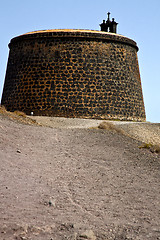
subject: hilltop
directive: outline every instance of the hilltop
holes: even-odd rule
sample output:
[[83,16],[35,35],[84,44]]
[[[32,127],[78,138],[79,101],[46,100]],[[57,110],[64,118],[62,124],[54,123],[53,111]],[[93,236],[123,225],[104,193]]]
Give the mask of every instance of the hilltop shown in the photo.
[[159,177],[160,155],[158,149],[158,139],[160,128],[159,124],[145,123],[136,123],[108,122],[78,119],[71,119],[36,117],[31,118],[20,113],[10,113],[3,110],[0,114],[0,166],[1,170],[0,181],[0,239],[6,240],[13,239],[52,240],[71,239],[78,240],[89,239],[93,240],[98,239],[102,240],[113,239],[119,240],[126,239],[159,239],[160,234],[159,201]]

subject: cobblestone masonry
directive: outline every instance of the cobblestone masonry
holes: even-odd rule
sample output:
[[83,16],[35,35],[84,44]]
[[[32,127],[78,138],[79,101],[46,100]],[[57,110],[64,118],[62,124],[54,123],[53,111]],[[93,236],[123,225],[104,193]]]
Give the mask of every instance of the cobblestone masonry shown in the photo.
[[36,115],[93,118],[145,121],[145,113],[141,85],[137,55],[138,47],[134,41],[121,35],[97,31],[77,30],[47,30],[28,33],[12,39],[9,45],[10,50],[8,63],[2,99],[2,105],[5,105],[7,109],[11,111],[18,110],[23,111],[28,114],[32,112]]

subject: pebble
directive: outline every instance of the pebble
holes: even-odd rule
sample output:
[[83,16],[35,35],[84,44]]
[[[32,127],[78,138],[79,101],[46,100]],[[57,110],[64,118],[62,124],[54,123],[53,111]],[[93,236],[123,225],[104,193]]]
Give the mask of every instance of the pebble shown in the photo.
[[55,200],[54,199],[50,199],[49,202],[49,206],[51,206],[55,207]]
[[96,240],[96,237],[93,231],[91,230],[87,230],[83,233],[79,235],[81,236],[78,237],[91,240]]

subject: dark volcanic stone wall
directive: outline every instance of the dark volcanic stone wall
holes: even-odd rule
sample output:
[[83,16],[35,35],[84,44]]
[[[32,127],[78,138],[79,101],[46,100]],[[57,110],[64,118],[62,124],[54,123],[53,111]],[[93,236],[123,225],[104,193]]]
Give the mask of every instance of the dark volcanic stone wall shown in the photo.
[[63,116],[70,117],[84,117],[110,119],[137,120],[145,121],[145,113],[141,85],[137,56],[137,47],[135,42],[129,39],[119,35],[93,31],[56,31],[41,31],[20,36],[11,40],[9,57],[4,87],[2,99],[2,105],[5,105],[7,109],[11,111],[18,110],[23,111],[28,114],[32,112],[36,115]]

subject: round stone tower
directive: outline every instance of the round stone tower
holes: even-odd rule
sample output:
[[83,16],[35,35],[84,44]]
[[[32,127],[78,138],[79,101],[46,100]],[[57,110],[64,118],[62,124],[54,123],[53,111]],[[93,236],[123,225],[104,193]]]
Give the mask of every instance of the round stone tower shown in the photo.
[[9,45],[10,50],[1,104],[5,106],[9,111],[19,110],[29,114],[32,112],[37,115],[89,118],[112,119],[145,121],[145,112],[141,84],[137,55],[138,48],[136,42],[119,34],[100,31],[80,30],[46,30],[40,31],[32,32],[13,38]]

